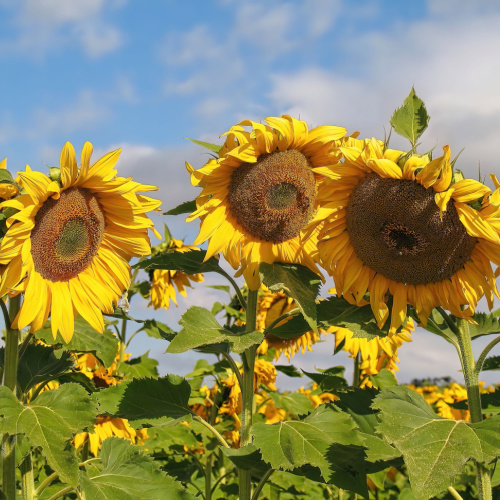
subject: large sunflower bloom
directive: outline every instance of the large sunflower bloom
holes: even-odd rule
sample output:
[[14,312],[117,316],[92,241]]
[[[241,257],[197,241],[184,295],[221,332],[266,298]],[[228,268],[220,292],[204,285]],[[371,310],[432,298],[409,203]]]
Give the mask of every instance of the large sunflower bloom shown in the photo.
[[[320,335],[312,330],[298,337],[292,338],[284,338],[278,337],[272,334],[267,334],[265,339],[259,347],[257,353],[262,355],[266,354],[269,348],[276,349],[275,360],[278,360],[282,353],[286,356],[289,362],[296,353],[300,351],[304,354],[306,350],[312,351],[311,346],[319,340]],[[292,310],[297,308],[297,306],[292,298],[287,297],[284,293],[273,293],[264,287],[264,294],[259,297],[257,312],[257,329],[263,332],[274,321],[282,315]],[[322,329],[319,333],[325,333]],[[275,326],[279,326],[283,323],[281,323]]]
[[471,317],[479,299],[485,294],[491,309],[494,294],[498,295],[491,263],[500,266],[500,197],[498,180],[493,176],[494,192],[480,182],[453,176],[449,146],[443,147],[444,155],[431,161],[428,155],[407,155],[400,151],[384,150],[381,141],[349,139],[341,150],[346,160],[342,165],[331,169],[331,176],[322,192],[322,212],[325,222],[320,232],[319,255],[324,266],[333,275],[338,293],[354,304],[364,304],[364,295],[369,292],[371,306],[379,326],[383,326],[389,315],[386,297],[388,291],[393,297],[390,331],[395,332],[405,320],[408,304],[412,304],[424,326],[434,306],[442,306],[458,317]]
[[[181,296],[187,297],[186,287],[192,288],[191,282],[195,282],[199,283],[204,281],[203,274],[199,273],[192,275],[187,274],[181,271],[171,270],[154,270],[152,274],[151,280],[150,301],[148,306],[153,306],[155,310],[161,308],[169,309],[171,299],[177,307],[176,291],[175,286]],[[167,251],[180,252],[186,252],[192,250],[199,250],[196,246],[184,245],[182,240],[171,238]]]
[[75,151],[69,142],[63,147],[60,160],[60,181],[53,181],[43,173],[34,171],[27,167],[25,172],[19,173],[19,181],[26,193],[2,204],[18,210],[7,222],[9,228],[0,245],[0,264],[7,264],[0,286],[0,294],[4,295],[23,280],[24,302],[14,322],[15,329],[29,326],[32,333],[42,328],[50,313],[54,338],[59,330],[67,343],[74,333],[74,317],[79,314],[98,331],[104,331],[102,312],[113,313],[115,305],[130,283],[130,268],[128,262],[132,257],[151,254],[148,229],[153,229],[153,222],[144,214],[159,207],[160,202],[138,193],[158,188],[139,184],[128,178],[117,177],[114,167],[118,159],[120,150],[112,152],[90,165],[92,146],[88,141],[82,149],[80,170],[78,169]]
[[[345,136],[346,130],[340,127],[322,126],[309,130],[305,122],[284,115],[283,117],[269,117],[265,119],[267,125],[246,120],[234,126],[226,133],[227,137],[217,159],[211,159],[200,169],[195,171],[191,165],[186,164],[193,185],[204,188],[196,200],[197,210],[186,219],[189,221],[199,217],[201,221],[200,232],[194,244],[198,245],[209,240],[206,259],[221,252],[234,269],[239,268],[251,290],[257,290],[260,284],[258,272],[259,264],[278,262],[302,264],[319,273],[311,254],[316,250],[312,239],[306,239],[302,231],[308,223],[316,218],[318,183],[329,166],[338,162],[340,155],[336,142]],[[252,127],[251,131],[244,130],[246,126]]]

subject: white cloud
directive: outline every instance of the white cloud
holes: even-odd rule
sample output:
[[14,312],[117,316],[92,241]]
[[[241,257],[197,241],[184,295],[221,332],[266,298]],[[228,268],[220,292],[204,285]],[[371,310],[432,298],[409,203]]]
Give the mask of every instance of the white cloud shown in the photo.
[[17,13],[15,25],[19,34],[13,39],[3,40],[0,44],[0,54],[20,53],[37,58],[41,58],[48,52],[58,51],[68,46],[75,45],[81,47],[88,57],[96,58],[119,48],[123,43],[123,37],[120,31],[115,27],[103,20],[103,11],[120,7],[122,2],[117,0],[108,2],[104,0],[21,0],[17,2],[11,2],[8,6]]

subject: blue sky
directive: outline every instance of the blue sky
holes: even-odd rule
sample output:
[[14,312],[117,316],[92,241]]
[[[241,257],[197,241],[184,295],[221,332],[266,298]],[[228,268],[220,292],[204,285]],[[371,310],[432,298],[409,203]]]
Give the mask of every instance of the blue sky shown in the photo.
[[[190,137],[215,142],[230,126],[244,118],[256,120],[288,113],[305,120],[311,125],[333,124],[360,131],[362,136],[384,136],[392,111],[401,104],[413,85],[426,104],[432,118],[421,149],[450,144],[453,155],[465,148],[456,166],[475,179],[480,165],[482,174],[500,173],[497,150],[500,131],[500,31],[500,1],[438,0],[403,2],[398,0],[208,1],[185,2],[162,0],[0,0],[0,157],[8,157],[9,170],[22,170],[27,162],[34,170],[57,164],[62,145],[69,139],[78,151],[87,139],[94,143],[95,157],[120,146],[124,149],[117,169],[125,176],[132,175],[140,182],[158,185],[165,210],[196,196],[185,171],[184,160],[199,168],[207,158],[203,151],[184,139]],[[418,331],[414,343],[400,350],[402,382],[420,374],[459,376],[453,353],[442,340]],[[148,339],[133,343],[136,355],[148,348],[161,360],[162,371],[180,373],[192,354],[175,358],[161,355],[164,346]],[[180,300],[178,310],[156,314],[159,319],[175,327],[180,314],[192,303],[203,305],[214,298],[222,299],[218,292],[199,287],[188,301]],[[332,365],[330,340],[298,363],[305,368]],[[194,240],[197,224],[170,217],[164,218],[176,236]],[[393,147],[408,147],[402,140],[394,140]],[[151,314],[139,305],[143,318]]]

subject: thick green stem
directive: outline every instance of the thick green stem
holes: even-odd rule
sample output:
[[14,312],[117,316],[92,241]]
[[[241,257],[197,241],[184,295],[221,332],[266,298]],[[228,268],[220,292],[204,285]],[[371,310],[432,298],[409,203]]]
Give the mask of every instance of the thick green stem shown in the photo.
[[[457,318],[457,336],[468,399],[468,404],[471,423],[481,422],[483,418],[482,416],[481,399],[478,376],[478,374],[475,369],[475,363],[470,336],[468,320]],[[492,500],[492,493],[490,473],[486,466],[477,462],[477,476],[479,496],[479,500]]]
[[32,500],[34,497],[34,479],[33,470],[32,455],[30,451],[28,453],[22,462],[20,466],[21,475],[22,493],[23,500]]
[[[19,330],[11,328],[11,323],[19,311],[20,305],[20,295],[9,299],[9,307],[8,314],[5,314],[5,307],[3,307],[5,318],[6,334],[5,338],[4,369],[2,385],[8,388],[16,395],[17,391],[18,343],[19,345]],[[15,458],[16,436],[4,434],[2,441],[2,451],[3,491],[7,500],[14,500],[16,497],[16,462]]]
[[120,335],[119,356],[119,362],[123,362],[124,361],[126,342],[126,334],[127,320],[123,317],[122,322]]
[[359,388],[360,384],[360,354],[359,351],[354,359],[354,364],[353,383],[353,387],[355,388]]
[[[251,436],[250,432],[251,428],[254,402],[254,370],[257,346],[253,346],[242,353],[243,370],[242,405],[240,437],[242,447],[251,442]],[[251,332],[255,331],[256,327],[257,305],[258,291],[248,291],[247,307],[246,310],[246,332]],[[239,469],[239,495],[240,500],[251,500],[251,470]]]

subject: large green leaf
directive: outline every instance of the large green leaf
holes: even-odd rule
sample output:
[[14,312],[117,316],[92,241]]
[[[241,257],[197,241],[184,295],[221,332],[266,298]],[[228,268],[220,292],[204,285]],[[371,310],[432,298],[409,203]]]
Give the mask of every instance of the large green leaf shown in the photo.
[[181,483],[166,475],[154,462],[152,457],[146,456],[139,447],[131,444],[127,441],[119,438],[112,437],[103,441],[101,451],[102,467],[95,466],[88,466],[85,471],[80,471],[80,485],[87,498],[94,500],[133,500],[139,499],[159,500],[181,500],[194,498],[191,494],[187,493]]
[[173,353],[179,353],[203,346],[227,342],[231,345],[234,352],[241,353],[249,347],[256,344],[260,344],[264,338],[262,333],[257,331],[246,333],[235,333],[222,327],[209,310],[198,306],[192,306],[188,310],[182,317],[180,321],[182,328],[170,343],[166,352]]
[[111,416],[117,416],[119,404],[127,387],[130,382],[128,381],[123,381],[116,385],[101,389],[92,393],[91,397],[94,402],[99,405],[99,414]]
[[87,393],[79,384],[63,384],[59,389],[42,392],[32,404],[26,405],[21,404],[9,389],[4,386],[0,387],[0,414],[4,417],[0,419],[0,428],[2,433],[16,434],[20,433],[25,434],[33,447],[42,447],[43,454],[51,468],[59,474],[61,480],[75,486],[78,482],[78,461],[73,447],[69,443],[74,434],[86,427],[91,426],[95,421],[96,409]]
[[189,383],[183,378],[175,375],[169,375],[156,379],[146,378],[132,380],[126,387],[119,405],[118,412],[121,417],[131,420],[144,420],[165,417],[180,418],[192,413],[188,406],[188,403],[191,390]]
[[30,344],[23,353],[19,360],[18,369],[18,383],[21,390],[24,394],[36,385],[42,382],[54,379],[68,372],[73,367],[73,360],[70,354],[66,351],[55,351],[52,347],[40,345]]
[[123,362],[119,362],[117,365],[117,372],[124,375],[126,379],[131,379],[147,377],[158,377],[158,372],[157,368],[158,362],[156,359],[149,357],[149,351],[139,357]]
[[340,376],[327,373],[307,372],[303,370],[301,371],[310,378],[317,383],[322,393],[323,392],[333,392],[335,393],[340,390],[345,390],[348,386],[347,382],[344,378]]
[[259,450],[253,444],[249,444],[240,448],[228,448],[222,447],[221,449],[226,457],[238,468],[259,470],[262,473],[269,469],[269,465],[262,460],[262,456]]
[[47,344],[52,345],[59,344],[66,350],[76,352],[91,352],[107,367],[113,363],[118,349],[118,340],[114,334],[106,328],[103,334],[95,330],[79,315],[75,320],[75,331],[70,341],[67,345],[58,332],[56,339],[53,338],[49,322],[36,333],[36,338],[42,339]]
[[500,455],[500,418],[492,417],[478,424],[470,424],[464,421],[449,420],[436,415],[431,407],[427,404],[422,396],[403,386],[389,388],[381,392],[375,399],[373,407],[380,410],[379,417],[381,422],[377,429],[386,439],[401,451],[408,470],[413,492],[418,500],[425,500],[444,491],[452,482],[454,477],[462,471],[465,464],[471,459],[487,464]]
[[261,263],[259,271],[261,282],[268,287],[271,292],[278,292],[282,291],[288,296],[293,298],[311,329],[317,332],[317,311],[315,298],[318,297],[321,280],[314,272],[307,268],[299,265],[275,263],[273,264]]
[[302,421],[286,421],[271,425],[258,423],[253,426],[251,431],[254,437],[254,445],[260,449],[263,459],[268,462],[276,469],[292,470],[309,464],[320,469],[323,479],[334,483],[341,478],[350,482],[348,488],[361,494],[366,495],[366,480],[364,476],[360,482],[358,474],[346,476],[347,468],[352,465],[349,461],[343,464],[332,460],[328,453],[330,449],[336,449],[331,445],[361,445],[362,443],[356,431],[356,425],[350,417],[329,403],[319,407]]
[[405,100],[402,107],[398,108],[392,115],[390,122],[396,133],[410,140],[413,147],[418,139],[426,129],[430,118],[428,114],[424,103],[415,93],[414,87],[412,88],[410,94]]
[[500,317],[497,316],[491,313],[483,313],[479,312],[474,314],[473,319],[477,322],[477,326],[469,323],[469,329],[472,340],[481,336],[493,334],[500,333]]
[[178,270],[190,275],[198,273],[213,272],[221,272],[222,270],[219,265],[217,257],[211,257],[205,263],[206,250],[192,250],[187,252],[170,252],[164,253],[137,263],[132,267],[143,269],[152,270],[156,269],[173,270]]
[[500,356],[492,356],[487,358],[486,358],[482,367],[482,371],[499,370],[500,370]]

